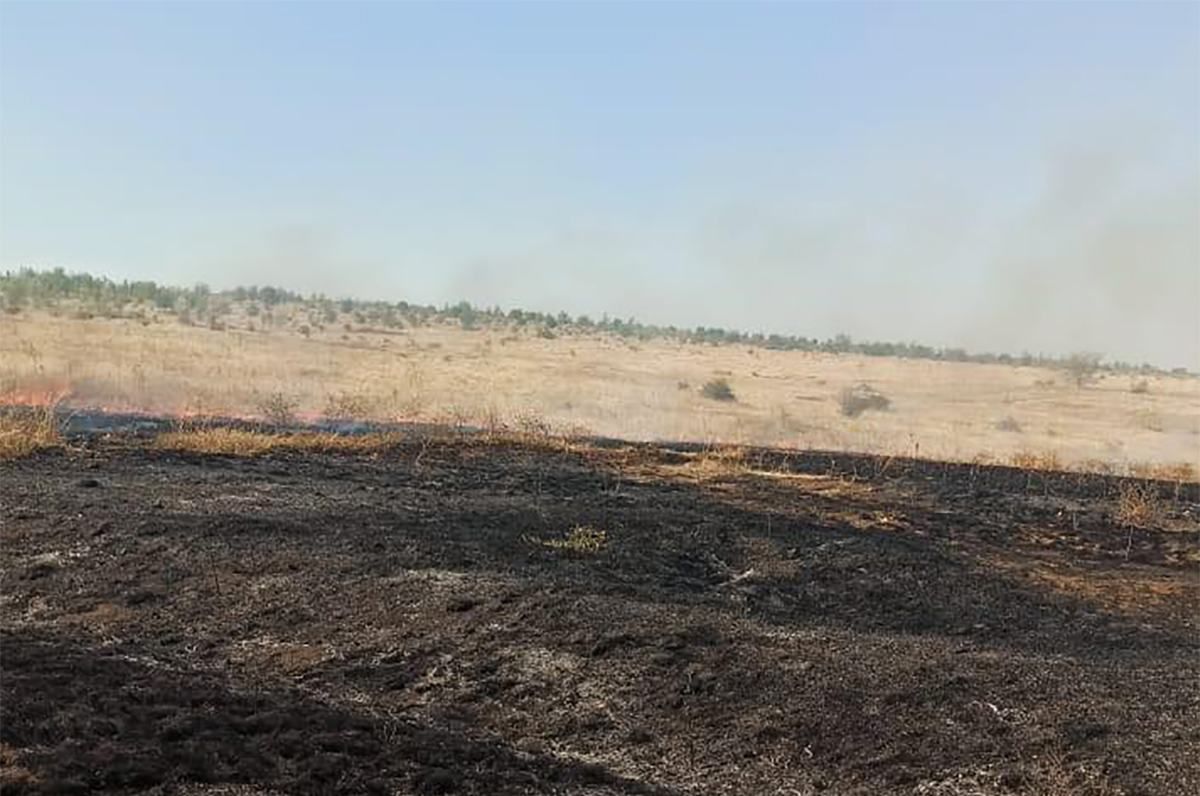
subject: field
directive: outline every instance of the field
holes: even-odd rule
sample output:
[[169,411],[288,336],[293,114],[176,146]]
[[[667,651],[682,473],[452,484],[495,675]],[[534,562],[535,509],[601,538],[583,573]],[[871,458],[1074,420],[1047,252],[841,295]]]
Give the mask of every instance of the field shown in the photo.
[[[138,313],[106,318],[60,309],[0,315],[0,686],[0,785],[5,793],[354,794],[911,794],[925,796],[1174,794],[1200,789],[1200,450],[1200,380],[1184,375],[1095,373],[1081,379],[1063,369],[879,358],[503,328],[472,329],[438,320],[391,329],[355,325],[353,315],[315,325],[301,304],[266,325],[236,308],[206,327]],[[102,434],[98,421],[134,411],[168,418]],[[864,412],[849,411],[844,391],[867,388],[880,400]]]
[[3,661],[0,778],[5,793],[922,794],[1179,794],[1200,789],[1200,505],[1197,485],[989,466],[731,447],[569,442],[540,435],[415,434],[342,448],[295,435],[269,444],[203,430],[147,439],[118,435],[72,441],[0,463],[0,621]]
[[[443,323],[393,329],[358,325],[350,314],[311,327],[303,307],[277,308],[272,326],[248,317],[235,306],[215,328],[181,324],[171,316],[77,319],[64,307],[57,316],[32,310],[0,317],[0,403],[55,398],[72,405],[186,414],[261,415],[282,409],[308,420],[324,415],[386,420],[423,420],[488,428],[548,429],[638,440],[698,441],[855,451],[943,460],[1036,464],[1144,474],[1156,468],[1194,478],[1200,458],[1200,380],[1189,376],[1103,374],[1080,387],[1064,371],[1039,368],[780,351],[755,348],[628,340],[604,335],[560,335],[549,340],[530,329],[466,329]],[[838,400],[843,390],[866,383],[890,400],[888,409],[847,417]],[[700,393],[705,383],[727,380],[735,400],[712,401]]]

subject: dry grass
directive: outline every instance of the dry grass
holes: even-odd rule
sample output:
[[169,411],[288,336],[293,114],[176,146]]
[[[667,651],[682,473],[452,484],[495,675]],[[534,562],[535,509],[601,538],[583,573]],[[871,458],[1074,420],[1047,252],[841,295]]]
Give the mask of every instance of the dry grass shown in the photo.
[[1064,469],[1063,464],[1056,452],[1052,451],[1037,452],[1029,451],[1021,451],[1014,454],[1010,459],[1010,464],[1014,467],[1027,470],[1052,471],[1060,471]]
[[52,407],[36,409],[4,412],[0,412],[0,460],[13,459],[29,455],[39,450],[57,447],[64,443],[59,425]]
[[1156,487],[1152,484],[1133,481],[1127,481],[1119,487],[1116,504],[1115,517],[1118,524],[1126,528],[1147,529],[1155,527],[1161,522],[1164,515],[1164,508]]
[[1081,763],[1072,763],[1066,755],[1052,754],[1028,768],[1021,792],[1033,796],[1117,796],[1123,792],[1106,777],[1098,766]]
[[545,539],[529,536],[524,537],[526,541],[539,546],[574,555],[594,555],[600,553],[606,548],[608,541],[607,532],[587,525],[575,526],[563,539]]
[[712,444],[704,448],[694,459],[694,466],[702,472],[710,474],[731,475],[749,471],[752,465],[750,451],[744,446],[738,445]]
[[294,433],[276,434],[221,427],[213,427],[165,432],[155,438],[153,447],[160,450],[206,454],[249,457],[279,452],[300,451],[307,452],[361,454],[377,452],[397,445],[403,438],[397,434],[342,435],[326,433]]
[[1142,463],[1133,464],[1129,468],[1130,475],[1136,478],[1167,481],[1179,484],[1200,481],[1200,474],[1191,462],[1179,462],[1177,463],[1164,463],[1160,464]]
[[[232,319],[226,332],[164,321],[144,326],[135,320],[57,317],[36,311],[0,317],[0,403],[32,402],[31,389],[52,385],[71,407],[255,417],[293,415],[302,422],[331,414],[380,421],[439,421],[453,408],[461,425],[517,430],[522,415],[535,414],[553,428],[584,427],[600,436],[642,440],[701,440],[968,461],[982,451],[1002,462],[1025,450],[1053,451],[1064,464],[1103,459],[1120,473],[1132,462],[1162,463],[1200,460],[1200,379],[1147,376],[1148,393],[1131,394],[1126,380],[1109,379],[1080,390],[1070,383],[1052,384],[1046,369],[765,350],[649,341],[634,348],[607,336],[543,338],[530,330],[469,331],[443,326],[415,327],[385,334],[358,326],[344,341],[344,317],[302,336],[298,326],[310,323],[302,306],[279,306],[272,324],[257,323],[254,331]],[[835,386],[870,383],[892,400],[892,411],[843,416]],[[736,386],[736,401],[707,400],[697,387],[718,376]],[[996,419],[1010,415],[1020,421],[1021,434],[997,430]],[[283,389],[286,401],[263,400]]]

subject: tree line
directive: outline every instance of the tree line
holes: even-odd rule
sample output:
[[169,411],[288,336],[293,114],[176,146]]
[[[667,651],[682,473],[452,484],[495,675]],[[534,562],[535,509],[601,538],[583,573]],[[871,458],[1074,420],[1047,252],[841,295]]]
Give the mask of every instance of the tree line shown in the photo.
[[[322,294],[305,295],[278,287],[252,285],[217,291],[202,283],[187,287],[161,285],[153,281],[118,281],[85,273],[67,273],[63,269],[39,270],[27,268],[0,274],[0,306],[11,315],[29,308],[49,308],[66,299],[88,308],[93,315],[122,315],[130,305],[194,317],[209,317],[210,325],[238,304],[244,306],[252,318],[286,304],[305,306],[314,322],[334,323],[342,316],[350,316],[360,323],[393,328],[451,322],[466,328],[534,328],[545,338],[566,334],[605,333],[636,341],[666,340],[684,343],[757,347],[772,350],[818,352],[943,361],[1054,367],[1069,366],[1084,356],[1100,364],[1099,354],[1072,354],[1064,356],[975,352],[955,347],[934,347],[912,342],[858,341],[843,333],[827,339],[794,335],[755,333],[717,327],[685,328],[641,322],[634,318],[574,316],[564,312],[550,313],[515,308],[479,307],[465,301],[439,307],[412,303],[330,298]],[[1149,363],[1103,362],[1103,369],[1129,372],[1162,373]]]

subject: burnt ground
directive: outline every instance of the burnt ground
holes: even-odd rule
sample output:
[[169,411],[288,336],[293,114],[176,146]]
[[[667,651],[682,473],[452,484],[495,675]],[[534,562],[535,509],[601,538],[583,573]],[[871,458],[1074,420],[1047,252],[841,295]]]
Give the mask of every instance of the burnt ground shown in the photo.
[[[1165,516],[1154,528],[1128,531],[1112,519],[1118,480],[978,467],[762,452],[743,459],[643,446],[556,447],[418,440],[370,457],[286,453],[253,459],[158,452],[133,439],[111,438],[0,465],[2,719],[0,773],[4,793],[327,793],[834,794],[1181,793],[1200,790],[1199,498],[1195,486],[1159,486]],[[604,532],[578,535],[586,544],[565,543],[578,525]]]

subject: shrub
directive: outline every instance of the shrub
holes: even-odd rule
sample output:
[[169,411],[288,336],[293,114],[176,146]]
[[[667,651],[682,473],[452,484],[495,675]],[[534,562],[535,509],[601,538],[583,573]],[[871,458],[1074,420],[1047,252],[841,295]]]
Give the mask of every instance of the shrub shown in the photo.
[[337,420],[361,420],[371,416],[373,408],[373,403],[366,395],[344,391],[328,395],[325,408],[323,413],[326,418]]
[[1164,432],[1164,425],[1162,417],[1156,412],[1151,410],[1142,410],[1135,413],[1135,422],[1143,429],[1155,432]]
[[1149,384],[1147,380],[1143,379],[1132,383],[1130,387],[1130,392],[1136,394],[1145,394],[1149,392]]
[[298,402],[281,392],[273,392],[260,398],[256,407],[265,420],[275,425],[289,425],[295,422],[295,412],[298,407]]
[[1019,433],[1022,429],[1019,423],[1012,416],[1007,416],[996,422],[996,429],[1003,432]]
[[1115,514],[1116,521],[1122,526],[1130,528],[1145,529],[1153,527],[1160,521],[1163,511],[1156,488],[1151,484],[1127,482],[1120,486],[1118,493]]
[[856,386],[848,388],[842,390],[838,397],[838,401],[842,414],[848,417],[856,417],[869,410],[882,411],[889,409],[891,402],[888,398],[868,384],[863,383]]
[[724,378],[717,378],[707,382],[702,386],[700,391],[702,396],[711,400],[725,402],[731,402],[737,399],[728,381]]

